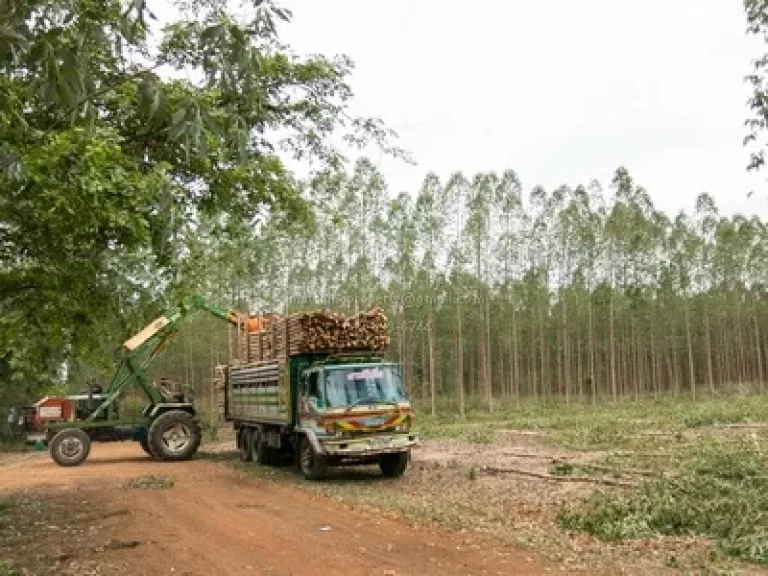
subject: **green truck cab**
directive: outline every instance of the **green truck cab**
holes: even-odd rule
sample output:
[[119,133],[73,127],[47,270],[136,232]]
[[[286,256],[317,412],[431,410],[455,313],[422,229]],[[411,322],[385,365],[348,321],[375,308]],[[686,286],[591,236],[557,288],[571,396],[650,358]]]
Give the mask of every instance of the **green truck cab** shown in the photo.
[[361,464],[378,464],[384,476],[397,477],[404,473],[410,460],[410,449],[419,443],[411,431],[413,414],[402,379],[400,365],[371,354],[303,354],[285,359],[257,362],[227,367],[225,379],[225,417],[233,422],[242,459],[264,464],[276,463],[280,458],[292,458],[307,479],[316,480],[325,477],[328,467]]

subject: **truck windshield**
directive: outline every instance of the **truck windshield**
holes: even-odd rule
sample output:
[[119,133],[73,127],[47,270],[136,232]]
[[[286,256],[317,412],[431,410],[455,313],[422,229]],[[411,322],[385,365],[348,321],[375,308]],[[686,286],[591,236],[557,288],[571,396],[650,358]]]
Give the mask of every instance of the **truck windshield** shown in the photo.
[[406,397],[402,386],[399,368],[391,365],[377,365],[353,368],[327,368],[325,381],[326,399],[328,407],[341,407],[367,403],[404,401]]

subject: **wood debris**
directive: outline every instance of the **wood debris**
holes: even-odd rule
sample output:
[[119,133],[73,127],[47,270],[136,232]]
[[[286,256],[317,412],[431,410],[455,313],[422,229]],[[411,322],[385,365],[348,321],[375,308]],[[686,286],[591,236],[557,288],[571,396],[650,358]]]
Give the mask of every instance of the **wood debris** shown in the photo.
[[637,483],[609,479],[597,477],[581,476],[560,476],[545,474],[513,468],[503,468],[492,466],[483,466],[479,470],[491,474],[515,474],[540,479],[561,482],[572,482],[593,483],[610,486],[623,487],[635,487]]

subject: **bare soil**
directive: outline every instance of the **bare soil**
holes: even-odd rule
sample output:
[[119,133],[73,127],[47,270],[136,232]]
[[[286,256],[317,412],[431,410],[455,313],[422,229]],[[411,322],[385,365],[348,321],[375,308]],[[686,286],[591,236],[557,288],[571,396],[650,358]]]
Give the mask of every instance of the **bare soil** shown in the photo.
[[[9,503],[5,511],[0,511],[0,560],[8,560],[22,574],[236,575],[241,574],[297,575],[334,574],[354,575],[459,574],[517,575],[546,573],[558,569],[512,546],[494,546],[478,537],[425,526],[415,527],[371,510],[364,510],[303,490],[290,483],[271,482],[201,454],[198,459],[179,463],[156,462],[144,455],[137,443],[94,445],[90,458],[79,467],[61,468],[44,453],[13,456],[0,460],[0,500]],[[393,489],[403,479],[378,483]]]

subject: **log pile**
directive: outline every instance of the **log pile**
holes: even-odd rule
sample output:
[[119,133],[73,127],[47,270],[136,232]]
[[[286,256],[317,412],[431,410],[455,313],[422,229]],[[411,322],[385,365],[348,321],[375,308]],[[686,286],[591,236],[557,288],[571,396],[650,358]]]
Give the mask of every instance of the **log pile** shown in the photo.
[[249,340],[247,331],[245,325],[237,325],[239,326],[230,325],[229,334],[230,340],[229,344],[230,356],[233,362],[234,361],[244,362],[248,360],[248,342]]
[[225,385],[225,372],[226,366],[222,365],[217,365],[214,370],[214,376],[212,383],[215,399],[216,408],[219,421],[223,421],[225,417],[225,396],[226,392]]
[[376,308],[370,311],[348,316],[323,310],[297,313],[275,319],[265,330],[249,334],[249,361],[266,360],[304,353],[337,352],[362,350],[373,351],[384,351],[389,345],[387,318],[382,309]]

